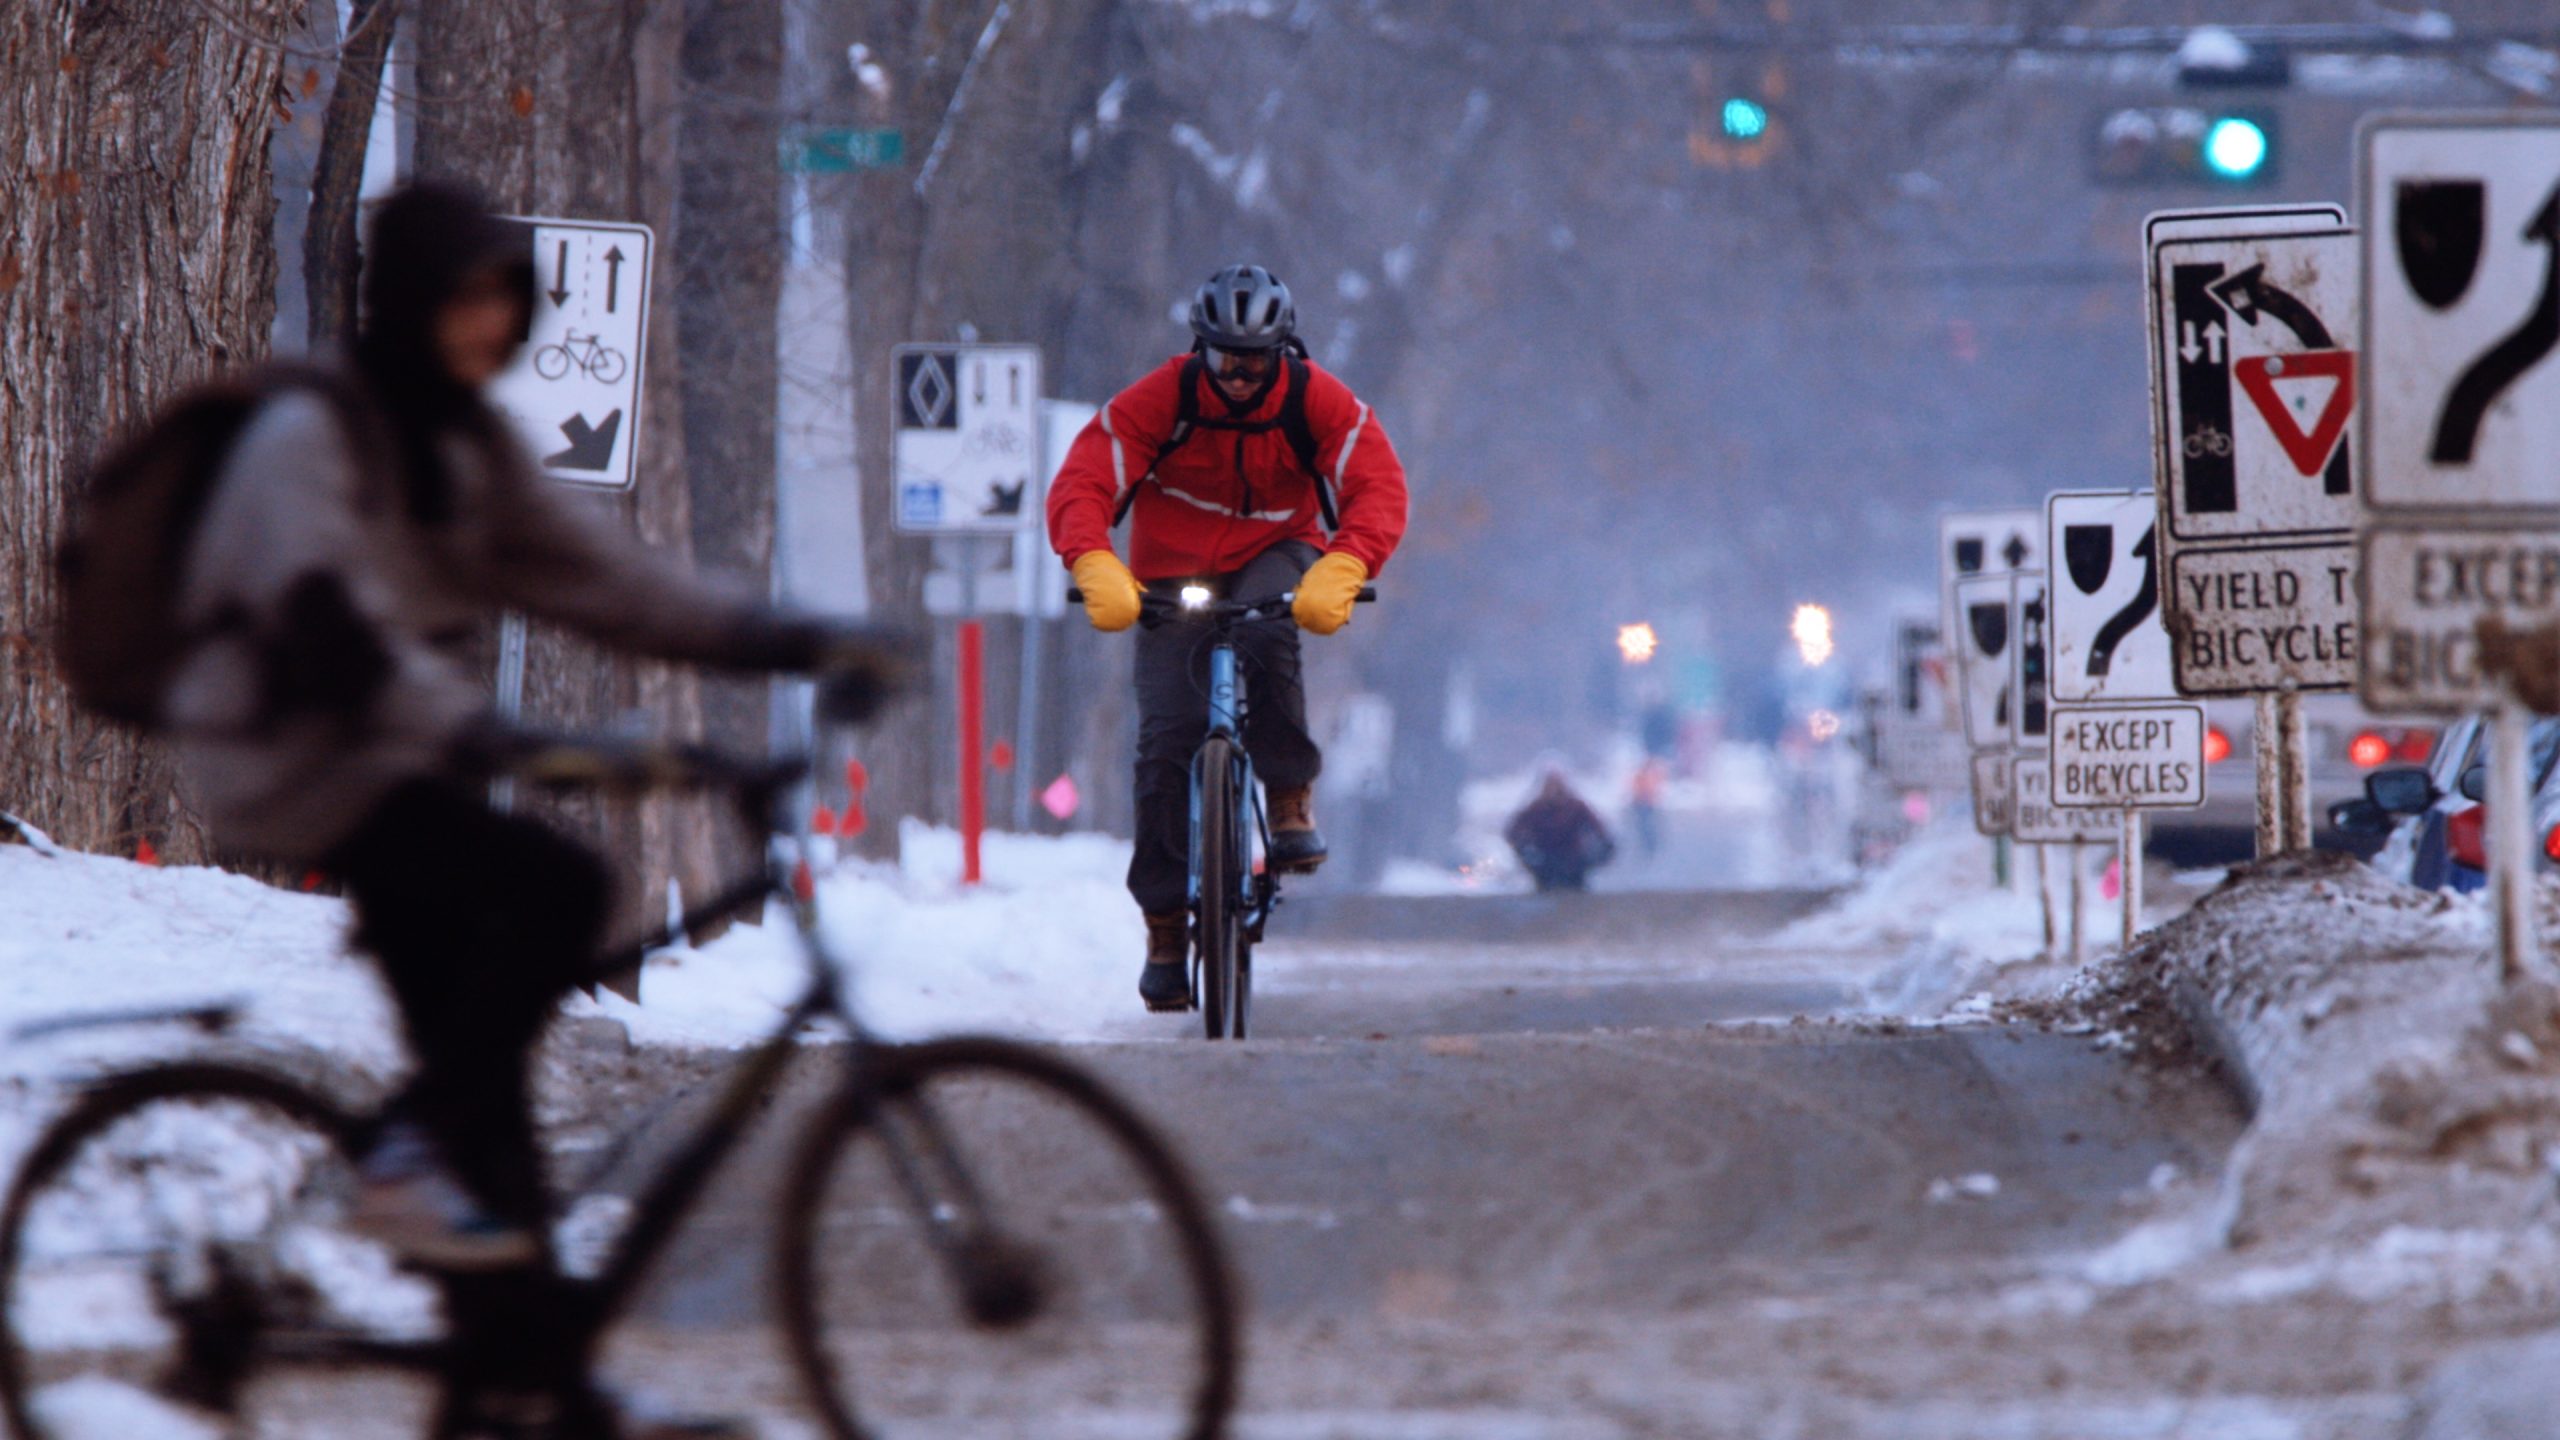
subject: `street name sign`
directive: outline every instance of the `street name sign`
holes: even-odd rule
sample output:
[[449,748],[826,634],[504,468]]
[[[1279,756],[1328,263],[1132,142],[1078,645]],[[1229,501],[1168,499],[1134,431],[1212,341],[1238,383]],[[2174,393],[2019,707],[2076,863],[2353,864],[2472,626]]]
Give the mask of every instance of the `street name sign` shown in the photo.
[[2019,508],[1999,511],[1946,513],[1940,516],[1939,550],[1940,564],[1941,634],[1955,636],[1959,628],[1953,587],[1962,579],[2042,568],[2043,517],[2035,509]]
[[1005,536],[1036,522],[1036,475],[1040,460],[1040,353],[1033,345],[908,345],[894,348],[894,527],[904,534]]
[[1997,838],[2011,835],[2014,823],[2014,790],[2016,762],[2007,750],[1980,750],[1971,756],[1971,787],[1975,825],[1977,832],[1987,837]]
[[2120,811],[2067,807],[2055,804],[2052,789],[2054,772],[2048,752],[2022,752],[2012,757],[2011,835],[2020,843],[2059,844],[2113,842],[2121,835],[2122,817]]
[[2058,806],[2120,809],[2192,808],[2205,800],[2204,713],[2200,705],[2173,703],[2152,705],[2060,706],[2053,713],[2051,754],[2051,802]]
[[2359,207],[2364,220],[2363,311],[2368,374],[2357,439],[2366,502],[2376,511],[2500,509],[2560,518],[2560,265],[2560,114],[2385,116],[2366,121],[2357,132]]
[[528,338],[511,367],[487,387],[492,406],[508,419],[546,476],[569,483],[621,489],[632,486],[641,433],[654,236],[644,225],[545,217],[509,217],[526,227],[538,287]]
[[2047,497],[2048,553],[2052,555],[2050,695],[2053,701],[2075,703],[2176,699],[2167,633],[2159,621],[2159,568],[2156,550],[2157,509],[2151,492],[2057,492]]
[[1960,619],[1956,645],[1962,728],[1966,742],[1976,750],[2005,748],[2014,740],[2014,661],[2011,652],[2015,614],[2016,577],[2004,574],[1960,580],[1953,588]]

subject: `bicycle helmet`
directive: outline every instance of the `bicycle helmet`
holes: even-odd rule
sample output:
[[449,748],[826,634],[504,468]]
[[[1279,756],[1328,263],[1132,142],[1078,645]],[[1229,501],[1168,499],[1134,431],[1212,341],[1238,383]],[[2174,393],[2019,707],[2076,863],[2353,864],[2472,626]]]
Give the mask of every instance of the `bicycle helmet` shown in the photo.
[[1239,264],[1226,267],[1209,277],[1195,294],[1189,317],[1191,327],[1202,342],[1220,349],[1242,351],[1271,349],[1286,344],[1294,335],[1296,318],[1294,302],[1286,285],[1260,265]]

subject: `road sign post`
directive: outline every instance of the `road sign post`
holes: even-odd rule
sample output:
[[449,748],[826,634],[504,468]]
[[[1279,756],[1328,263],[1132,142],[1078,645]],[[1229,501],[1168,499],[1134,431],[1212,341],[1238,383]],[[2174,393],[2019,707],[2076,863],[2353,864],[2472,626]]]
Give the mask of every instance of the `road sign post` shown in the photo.
[[2355,241],[2339,206],[2165,212],[2146,222],[2146,261],[2163,609],[2178,691],[2188,696],[2249,695],[2255,700],[2256,848],[2261,857],[2309,846],[2307,766],[2300,750],[2299,692],[2346,688],[2355,678],[2357,623],[2351,531],[2357,508],[2349,439],[2359,379]]
[[2481,618],[2529,628],[2560,612],[2560,280],[2560,115],[2440,114],[2371,117],[2357,129],[2358,205],[2365,222],[2362,275],[2363,346],[2372,374],[2357,426],[2358,478],[2367,507],[2359,551],[2368,567],[2363,620],[2368,642],[2359,686],[2370,704],[2405,697],[2405,709],[2456,710],[2487,704],[2492,712],[2487,824],[2502,976],[2516,980],[2536,948],[2526,712],[2506,678],[2484,673],[2475,628]]
[[644,225],[547,217],[513,217],[526,228],[538,289],[527,337],[513,364],[487,387],[491,405],[508,419],[547,477],[567,483],[626,490],[633,485],[643,417],[654,234]]

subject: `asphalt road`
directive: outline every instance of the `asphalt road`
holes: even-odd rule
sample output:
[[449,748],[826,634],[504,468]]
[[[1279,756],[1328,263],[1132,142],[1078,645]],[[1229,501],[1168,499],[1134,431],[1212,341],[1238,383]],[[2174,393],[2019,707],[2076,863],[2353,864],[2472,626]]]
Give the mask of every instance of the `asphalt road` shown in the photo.
[[[2212,1175],[2242,1124],[2234,1101],[2208,1079],[2139,1070],[2080,1036],[1986,1026],[1934,1029],[1852,1023],[1837,957],[1791,957],[1766,942],[1809,897],[1574,897],[1573,905],[1442,901],[1302,911],[1300,929],[1264,949],[1254,1040],[1211,1045],[1169,1020],[1159,1038],[1076,1050],[1178,1137],[1217,1204],[1251,1296],[1257,1365],[1250,1435],[1569,1435],[1594,1412],[1576,1393],[1631,1373],[1615,1358],[1634,1335],[1749,1323],[1741,1306],[1890,1306],[2019,1283],[2113,1241],[2146,1214],[2161,1180]],[[778,1152],[758,1147],[686,1237],[633,1343],[712,1353],[759,1331]],[[961,1102],[960,1127],[984,1139],[1006,1186],[1074,1188],[1085,1160],[1060,1153],[1029,1120]],[[1776,1430],[1649,1429],[1622,1419],[1588,1434],[1777,1434]],[[1094,1237],[1095,1254],[1143,1252],[1144,1220],[1128,1235]],[[1894,1331],[1924,1374],[1936,1363],[1923,1331]],[[792,1086],[777,1132],[820,1081],[813,1071]],[[1476,1337],[1441,1356],[1416,1330]],[[981,1433],[1066,1433],[1020,1417]],[[1462,1405],[1443,1392],[1450,1374],[1476,1372]],[[1570,1320],[1582,1349],[1545,1334]]]

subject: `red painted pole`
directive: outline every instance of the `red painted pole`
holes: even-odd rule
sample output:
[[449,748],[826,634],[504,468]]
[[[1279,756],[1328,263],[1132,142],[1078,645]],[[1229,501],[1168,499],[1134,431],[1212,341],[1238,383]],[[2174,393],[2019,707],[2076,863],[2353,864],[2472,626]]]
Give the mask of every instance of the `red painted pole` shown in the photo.
[[981,881],[981,842],[984,820],[984,761],[983,622],[973,619],[960,622],[957,630],[958,664],[960,826],[964,884],[975,885]]

